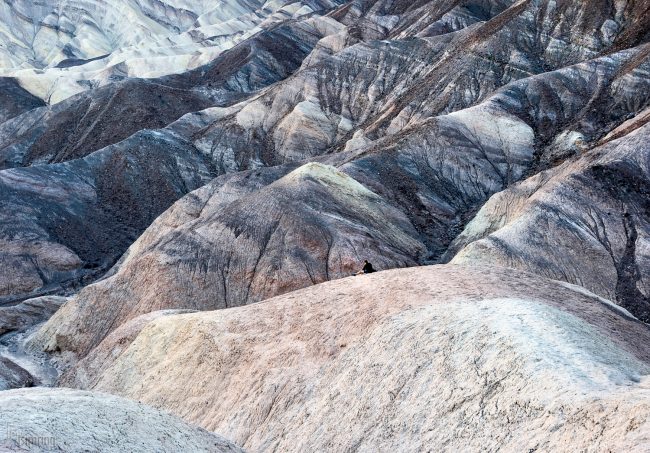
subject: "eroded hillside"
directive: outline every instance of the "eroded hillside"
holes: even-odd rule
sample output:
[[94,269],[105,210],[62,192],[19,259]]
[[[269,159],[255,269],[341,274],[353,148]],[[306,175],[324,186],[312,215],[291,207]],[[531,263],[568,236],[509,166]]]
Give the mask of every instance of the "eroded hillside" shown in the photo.
[[[552,1],[548,0],[403,0],[199,1],[172,0],[48,1],[13,1],[0,8],[0,388],[60,385],[106,391],[142,401],[224,435],[252,451],[441,449],[631,449],[647,447],[650,267],[650,3],[645,0]],[[367,278],[348,279],[367,258],[381,271],[408,268]]]

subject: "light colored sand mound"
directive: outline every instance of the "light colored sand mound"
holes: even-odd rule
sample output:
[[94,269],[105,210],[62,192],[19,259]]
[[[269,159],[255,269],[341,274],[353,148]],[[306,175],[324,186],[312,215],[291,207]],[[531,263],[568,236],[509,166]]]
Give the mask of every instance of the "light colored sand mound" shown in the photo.
[[569,285],[506,269],[484,267],[440,266],[397,270],[334,281],[244,307],[211,312],[163,317],[148,323],[129,346],[106,341],[66,376],[67,385],[85,385],[139,400],[170,411],[194,423],[223,434],[251,451],[477,451],[578,450],[583,449],[628,451],[650,448],[650,329],[613,305]]
[[33,388],[0,392],[0,419],[4,425],[0,433],[0,451],[66,451],[70,452],[93,451],[112,452],[143,451],[171,451],[236,453],[242,450],[220,437],[189,424],[173,416],[135,402],[109,395],[66,389]]

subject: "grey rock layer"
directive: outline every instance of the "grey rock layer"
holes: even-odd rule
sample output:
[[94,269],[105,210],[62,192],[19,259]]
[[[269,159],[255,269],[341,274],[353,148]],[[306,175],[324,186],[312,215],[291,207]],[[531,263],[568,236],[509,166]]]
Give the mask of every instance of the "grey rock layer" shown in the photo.
[[35,354],[25,351],[25,339],[37,329],[38,325],[49,319],[65,302],[67,298],[56,296],[45,296],[34,299],[30,299],[16,305],[0,307],[0,390],[6,390],[16,388],[31,387],[37,385],[53,385],[57,377],[56,371],[48,362],[48,358],[41,354]]
[[45,321],[51,317],[63,304],[67,299],[59,296],[44,296],[37,298],[27,300],[19,304],[10,306],[0,307],[0,336],[4,335],[11,332],[20,332]]

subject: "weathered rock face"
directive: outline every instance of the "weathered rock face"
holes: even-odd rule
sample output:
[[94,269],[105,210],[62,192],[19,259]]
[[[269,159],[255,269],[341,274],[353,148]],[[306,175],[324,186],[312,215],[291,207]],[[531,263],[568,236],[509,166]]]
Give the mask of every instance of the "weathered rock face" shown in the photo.
[[230,453],[240,453],[241,449],[219,436],[189,424],[168,414],[135,402],[109,395],[65,389],[49,389],[39,388],[0,392],[0,417],[5,425],[0,434],[0,447],[9,451],[94,451],[120,452],[133,450],[148,451],[186,451]]
[[123,140],[142,129],[157,129],[166,126],[188,112],[199,111],[212,106],[231,103],[253,92],[285,78],[298,68],[325,31],[315,27],[309,20],[278,27],[264,32],[226,52],[201,68],[178,75],[147,80],[139,79],[126,79],[73,97],[65,101],[51,106],[33,110],[0,126],[0,168],[7,168],[61,162],[84,157],[92,152]]
[[58,296],[44,296],[37,298],[27,300],[19,304],[10,306],[0,307],[0,336],[16,331],[20,332],[45,321],[51,317],[63,304],[68,299]]
[[9,168],[60,162],[81,158],[95,151],[125,139],[142,129],[155,129],[163,127],[188,112],[205,108],[212,104],[208,97],[192,91],[176,89],[148,81],[131,80],[95,90],[91,94],[83,94],[51,107],[45,107],[31,111],[0,126],[0,136],[4,139],[2,144],[0,168]]
[[48,102],[57,103],[77,93],[127,78],[153,78],[171,74],[183,73],[211,62],[226,50],[251,37],[280,23],[297,19],[316,11],[326,10],[341,3],[328,0],[262,2],[258,0],[232,0],[216,3],[209,1],[182,2],[162,0],[72,1],[48,0],[35,4],[29,1],[19,0],[0,7],[0,19],[4,25],[0,39],[0,73],[14,78],[31,93]]
[[526,450],[535,448],[549,450],[591,448],[621,450],[642,448],[649,442],[650,398],[647,377],[650,367],[647,347],[650,330],[614,305],[582,289],[521,272],[493,267],[436,266],[398,270],[329,282],[246,307],[177,316],[165,316],[147,324],[129,345],[107,340],[67,375],[63,383],[107,391],[146,402],[230,437],[249,450],[311,451],[315,450],[408,451],[445,448]]
[[[242,96],[244,92],[258,89],[282,78],[298,68],[323,33],[315,21],[308,20],[277,27],[261,34],[223,55],[210,65],[196,71],[154,82],[137,80],[117,84],[79,96],[56,106],[34,110],[0,126],[7,141],[2,152],[5,166],[33,166],[0,171],[0,191],[4,216],[0,215],[2,249],[0,255],[0,296],[5,302],[19,300],[58,288],[68,288],[83,284],[105,272],[154,219],[180,197],[206,183],[221,171],[205,153],[186,138],[170,130],[155,131],[145,130],[129,135],[141,127],[157,127],[188,111]],[[129,136],[124,140],[97,151],[96,147],[115,142],[122,136]]]
[[645,125],[621,138],[596,148],[580,158],[547,172],[535,176],[493,197],[483,208],[456,241],[452,249],[461,249],[452,260],[457,263],[489,262],[523,269],[580,285],[615,301],[646,322],[650,322],[650,292],[648,247],[650,227],[650,125]]
[[[596,139],[599,133],[626,117],[627,113],[650,103],[650,80],[642,76],[650,65],[645,49],[623,52],[573,67],[511,83],[477,106],[432,118],[414,127],[354,149],[314,158],[334,165],[381,199],[383,221],[364,216],[303,183],[278,196],[273,181],[295,168],[295,164],[248,172],[244,176],[221,179],[183,200],[129,252],[127,262],[117,269],[115,276],[85,290],[49,323],[40,341],[50,350],[71,348],[75,353],[84,355],[109,332],[131,317],[156,309],[177,308],[206,309],[240,305],[350,273],[355,264],[369,256],[381,269],[438,261],[475,211],[491,196],[560,156],[564,158],[580,152],[579,142]],[[269,118],[252,109],[257,100],[229,109],[215,109],[187,116],[167,128],[180,135],[191,135],[189,131],[213,129],[215,116],[243,121],[252,118]],[[255,146],[240,154],[211,154],[217,172],[238,170],[264,158]],[[336,239],[350,236],[349,225],[365,225],[362,230],[374,240],[371,246]],[[404,248],[405,240],[400,240],[397,249],[407,251],[394,255],[393,227],[395,215],[400,215],[403,234],[415,245]],[[560,83],[565,85],[567,95],[552,102],[532,104],[536,98],[550,92]],[[318,209],[306,205],[294,210],[292,200],[302,204],[301,196],[322,197]],[[565,121],[547,127],[547,118],[563,115],[571,121],[571,134],[564,133]],[[646,98],[635,95],[634,87],[649,87]],[[267,248],[268,234],[284,245]],[[587,83],[596,73],[603,81],[600,86]],[[228,146],[236,146],[239,139],[233,132]],[[330,224],[326,234],[321,233],[322,224]],[[603,108],[593,112],[589,105],[598,105]],[[206,135],[194,143],[199,149]],[[172,229],[158,228],[170,221]],[[616,97],[603,95],[614,90],[618,93]],[[332,225],[327,216],[341,220]],[[303,256],[297,264],[290,256]],[[337,254],[345,258],[332,263]],[[268,212],[263,206],[277,206]],[[105,320],[95,315],[104,312]],[[179,219],[168,220],[183,212]]]
[[[495,90],[509,83],[597,58],[614,50],[615,34],[608,41],[597,35],[585,40],[583,29],[599,28],[616,16],[632,18],[644,5],[627,3],[618,13],[614,10],[586,14],[589,5],[583,3],[554,6],[546,2],[507,2],[491,8],[476,5],[468,10],[456,2],[430,2],[421,10],[438,17],[462,13],[475,16],[470,22],[459,21],[452,32],[431,36],[420,36],[412,15],[406,14],[402,19],[409,32],[399,27],[400,16],[391,16],[395,32],[401,39],[355,43],[349,35],[356,36],[350,28],[323,39],[302,70],[292,77],[270,88],[258,98],[224,111],[213,112],[212,126],[208,128],[202,123],[198,141],[220,160],[261,162],[270,165],[322,154],[400,132],[409,126],[418,127],[424,119],[469,107],[492,96]],[[568,111],[567,118],[557,117],[556,127],[566,127],[577,113],[585,114],[599,104],[588,98],[601,95],[605,100],[610,79],[634,70],[635,63],[630,62],[631,67],[619,72],[600,71],[607,77],[598,78],[593,68],[576,80],[569,81],[570,74],[557,76],[555,86],[531,87],[528,94],[519,92],[514,101],[532,101],[527,115],[541,114],[535,108],[544,110],[556,107],[554,88],[573,91],[568,98],[588,109],[584,112]],[[352,11],[338,20],[361,20]],[[626,56],[618,55],[611,64],[625,65]],[[324,57],[322,48],[332,49],[333,57]],[[629,104],[623,117],[637,111]],[[390,27],[382,37],[391,37]],[[532,118],[535,122],[553,117]],[[600,124],[596,132],[607,130]],[[378,11],[372,8],[366,16]],[[626,22],[616,27],[626,28]],[[638,103],[644,104],[643,94]],[[251,149],[257,154],[250,157]]]
[[[133,317],[164,308],[187,308],[203,310],[236,306],[261,300],[312,284],[350,275],[359,269],[359,264],[365,257],[381,269],[416,265],[426,246],[417,240],[417,233],[405,215],[350,177],[332,167],[320,164],[307,164],[259,190],[249,194],[239,194],[234,201],[227,200],[231,188],[240,182],[224,178],[202,189],[157,221],[153,228],[131,248],[116,274],[86,289],[71,303],[66,305],[39,335],[47,341],[46,349],[72,351],[83,355],[113,329]],[[191,220],[192,211],[199,215]]]

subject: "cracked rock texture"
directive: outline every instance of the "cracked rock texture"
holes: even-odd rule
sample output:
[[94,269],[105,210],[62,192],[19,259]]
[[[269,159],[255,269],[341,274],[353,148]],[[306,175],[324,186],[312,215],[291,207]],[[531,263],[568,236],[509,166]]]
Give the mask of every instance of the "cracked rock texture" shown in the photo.
[[219,436],[189,424],[173,416],[136,402],[106,394],[66,389],[55,389],[37,388],[0,392],[0,416],[4,425],[0,435],[0,447],[5,451],[51,452],[56,451],[104,451],[108,452],[141,451],[178,451],[240,453],[241,449]]
[[124,341],[106,341],[64,376],[62,384],[106,391],[142,401],[223,434],[250,451],[335,451],[510,450],[639,450],[648,446],[650,411],[650,355],[647,349],[650,330],[623,310],[581,288],[509,269],[447,265],[396,270],[329,282],[241,308],[160,317],[144,325],[137,336],[123,335]]

